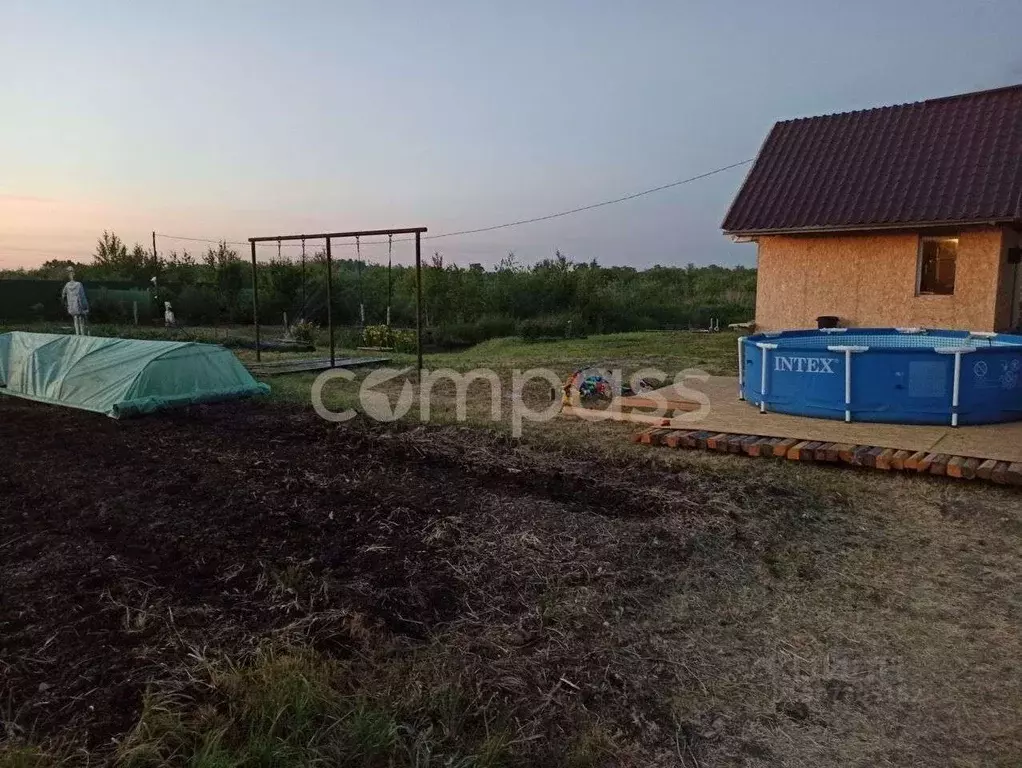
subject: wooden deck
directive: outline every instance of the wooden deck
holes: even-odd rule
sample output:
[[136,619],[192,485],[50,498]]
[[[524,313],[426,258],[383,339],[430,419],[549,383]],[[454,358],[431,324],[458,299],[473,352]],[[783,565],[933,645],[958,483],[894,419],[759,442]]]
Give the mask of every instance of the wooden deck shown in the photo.
[[921,472],[967,479],[982,479],[1022,485],[1022,423],[953,427],[856,423],[759,412],[757,408],[737,398],[737,379],[729,377],[712,377],[705,382],[689,381],[684,386],[706,396],[710,405],[700,408],[692,392],[680,391],[673,386],[656,391],[672,405],[665,417],[643,407],[651,401],[640,398],[621,398],[619,413],[603,416],[576,408],[564,408],[564,413],[596,419],[611,418],[644,424],[648,427],[632,437],[637,442],[674,448],[702,449],[760,457],[772,457],[875,468],[879,470]]

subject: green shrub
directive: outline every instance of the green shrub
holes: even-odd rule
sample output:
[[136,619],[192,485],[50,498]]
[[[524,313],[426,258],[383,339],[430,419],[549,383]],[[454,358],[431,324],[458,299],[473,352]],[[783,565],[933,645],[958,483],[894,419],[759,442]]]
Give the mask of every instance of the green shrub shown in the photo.
[[400,352],[414,352],[416,348],[416,331],[412,329],[397,329],[383,325],[365,326],[362,333],[361,346],[391,348]]
[[93,322],[126,324],[134,322],[134,304],[138,303],[139,323],[148,322],[152,316],[152,301],[148,293],[143,290],[123,290],[103,288],[95,289],[88,297],[90,318]]
[[492,315],[485,315],[478,320],[476,324],[479,330],[481,342],[492,338],[510,337],[516,335],[516,323],[512,317],[505,315]]
[[567,315],[555,315],[553,316],[544,316],[523,320],[518,323],[518,334],[524,341],[536,341],[550,339],[581,338],[585,336],[583,325],[578,318]]
[[297,341],[305,342],[315,346],[317,337],[318,327],[316,324],[310,321],[302,321],[297,323],[292,324],[290,330],[291,337]]
[[199,324],[215,324],[219,318],[219,301],[215,289],[207,285],[193,285],[182,288],[176,299],[172,304],[178,323]]

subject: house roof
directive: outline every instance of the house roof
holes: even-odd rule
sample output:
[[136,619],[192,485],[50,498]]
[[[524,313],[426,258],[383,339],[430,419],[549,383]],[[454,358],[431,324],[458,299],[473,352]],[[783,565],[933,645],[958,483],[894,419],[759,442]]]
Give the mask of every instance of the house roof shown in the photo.
[[770,132],[721,226],[727,234],[750,235],[777,232],[802,232],[1022,220],[1022,89],[1020,85],[894,106],[777,122]]

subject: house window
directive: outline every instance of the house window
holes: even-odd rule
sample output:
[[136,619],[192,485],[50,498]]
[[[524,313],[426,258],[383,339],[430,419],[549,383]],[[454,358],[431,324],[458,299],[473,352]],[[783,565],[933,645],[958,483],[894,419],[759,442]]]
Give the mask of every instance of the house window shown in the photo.
[[917,293],[921,295],[949,295],[954,293],[958,238],[922,238],[920,242]]

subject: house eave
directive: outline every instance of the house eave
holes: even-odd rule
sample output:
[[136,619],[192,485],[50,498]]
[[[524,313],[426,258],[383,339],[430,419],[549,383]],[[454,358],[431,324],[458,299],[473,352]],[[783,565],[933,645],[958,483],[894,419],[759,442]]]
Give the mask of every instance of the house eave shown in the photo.
[[912,222],[885,223],[881,224],[873,223],[849,225],[829,225],[813,227],[800,227],[765,229],[722,230],[724,235],[733,238],[754,238],[771,235],[824,234],[852,233],[881,231],[933,229],[951,229],[964,227],[1018,225],[1022,223],[1022,219],[1000,218],[985,218],[969,220]]

